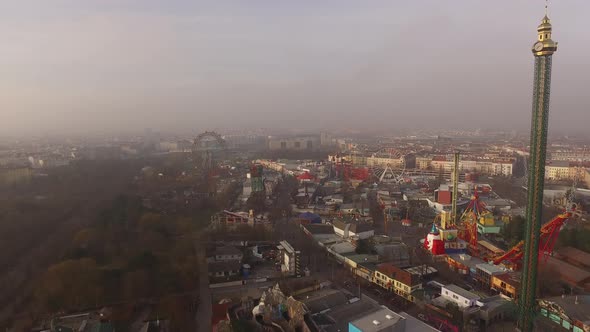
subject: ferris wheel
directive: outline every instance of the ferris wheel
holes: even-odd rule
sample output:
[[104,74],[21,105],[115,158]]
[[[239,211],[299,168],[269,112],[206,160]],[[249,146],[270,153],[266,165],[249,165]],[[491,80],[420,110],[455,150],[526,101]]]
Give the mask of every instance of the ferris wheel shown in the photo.
[[393,168],[388,164],[383,167],[373,167],[373,175],[377,178],[379,183],[386,183],[401,184],[405,182],[405,165],[400,169],[395,169]]
[[209,170],[213,168],[216,161],[223,156],[226,148],[226,142],[220,135],[212,131],[206,131],[206,132],[199,134],[194,140],[192,151],[200,167],[204,170]]

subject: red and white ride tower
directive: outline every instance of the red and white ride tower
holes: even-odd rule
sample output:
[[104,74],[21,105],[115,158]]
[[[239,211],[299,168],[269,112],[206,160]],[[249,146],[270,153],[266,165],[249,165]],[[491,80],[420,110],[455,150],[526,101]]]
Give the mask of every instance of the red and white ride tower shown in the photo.
[[424,242],[424,248],[428,250],[432,255],[441,255],[445,254],[445,247],[444,242],[441,237],[440,233],[434,222],[431,230],[428,234]]

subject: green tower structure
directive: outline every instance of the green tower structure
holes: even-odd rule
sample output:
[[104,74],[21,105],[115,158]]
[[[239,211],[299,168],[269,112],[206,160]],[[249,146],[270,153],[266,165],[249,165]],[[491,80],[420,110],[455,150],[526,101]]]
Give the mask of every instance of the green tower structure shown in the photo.
[[525,236],[521,289],[518,301],[519,313],[519,322],[518,326],[521,331],[532,331],[536,310],[537,277],[540,231],[542,224],[542,205],[544,184],[548,123],[550,98],[550,91],[552,60],[552,55],[557,49],[557,43],[551,39],[552,27],[547,12],[537,29],[538,33],[537,40],[532,48],[535,60],[534,65],[534,83],[532,107],[532,114],[530,144],[530,156]]
[[460,155],[460,151],[455,151],[454,156],[454,164],[452,176],[453,189],[452,192],[452,215],[451,217],[453,225],[457,225],[458,221],[457,218],[457,205],[458,191],[459,175]]

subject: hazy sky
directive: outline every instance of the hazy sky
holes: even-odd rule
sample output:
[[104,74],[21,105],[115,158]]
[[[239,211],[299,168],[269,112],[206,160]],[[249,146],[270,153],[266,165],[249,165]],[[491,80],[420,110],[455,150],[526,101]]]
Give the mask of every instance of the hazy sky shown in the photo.
[[[411,0],[404,1],[382,0],[210,0],[0,0],[0,132],[12,134],[100,131],[117,131],[150,127],[162,130],[247,126],[251,127],[288,126],[377,128],[438,127],[529,128],[531,103],[533,58],[530,48],[536,37],[536,27],[543,15],[543,0]],[[568,0],[551,3],[550,14],[560,48],[554,58],[553,71],[551,128],[581,130],[590,123],[588,88],[590,84],[588,21],[590,0]]]

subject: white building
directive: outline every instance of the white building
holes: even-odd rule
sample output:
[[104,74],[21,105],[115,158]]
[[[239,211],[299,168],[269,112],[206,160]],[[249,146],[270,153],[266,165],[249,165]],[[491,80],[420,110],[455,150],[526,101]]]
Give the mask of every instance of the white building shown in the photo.
[[219,247],[215,249],[215,261],[221,262],[222,261],[236,261],[241,262],[242,258],[243,258],[243,254],[240,250],[235,247],[229,246],[225,246],[223,247]]
[[281,241],[277,248],[281,253],[281,271],[289,275],[301,276],[300,261],[300,251],[296,251],[287,241]]
[[374,229],[370,224],[362,223],[347,223],[337,220],[332,223],[334,228],[335,233],[343,238],[356,237],[360,239],[367,239],[375,236]]
[[[466,159],[461,159],[459,163],[459,170],[462,172],[474,172],[496,176],[500,175],[505,176],[512,176],[514,164],[514,160],[492,159],[474,159],[470,160]],[[452,172],[454,166],[454,162],[451,156],[436,156],[434,157],[417,157],[416,162],[416,166],[421,169],[430,169],[436,171]]]
[[368,314],[349,323],[348,332],[385,332],[426,331],[440,331],[413,317],[405,313],[401,313],[399,314],[383,306],[380,310]]
[[281,138],[275,138],[271,137],[268,141],[268,148],[271,150],[299,150],[297,151],[306,150],[317,150],[320,146],[320,137],[309,136],[311,137],[303,137]]
[[461,308],[471,307],[476,306],[477,301],[481,298],[479,295],[473,293],[453,284],[442,286],[441,292],[441,296],[445,299],[456,304]]

